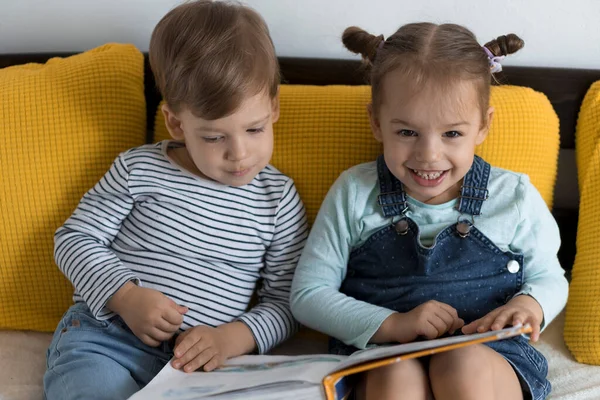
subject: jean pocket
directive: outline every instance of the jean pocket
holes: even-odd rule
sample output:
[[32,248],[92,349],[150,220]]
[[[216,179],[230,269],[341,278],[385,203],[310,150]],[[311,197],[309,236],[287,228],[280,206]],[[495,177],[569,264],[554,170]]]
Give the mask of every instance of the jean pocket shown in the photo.
[[110,325],[112,319],[104,320],[98,320],[90,313],[78,311],[72,313],[68,322],[65,326],[66,330],[72,329],[81,330],[103,330],[107,329]]
[[532,346],[523,338],[517,338],[516,342],[523,353],[526,357],[537,370],[546,377],[548,370],[548,364],[546,358],[536,349]]

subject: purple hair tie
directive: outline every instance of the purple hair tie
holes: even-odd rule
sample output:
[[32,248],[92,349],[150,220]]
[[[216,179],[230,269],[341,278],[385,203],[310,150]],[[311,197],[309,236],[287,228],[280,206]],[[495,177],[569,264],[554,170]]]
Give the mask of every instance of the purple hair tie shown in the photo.
[[505,56],[494,56],[492,52],[485,46],[481,46],[487,55],[491,73],[497,73],[502,71],[502,66],[500,62],[500,61],[504,59]]

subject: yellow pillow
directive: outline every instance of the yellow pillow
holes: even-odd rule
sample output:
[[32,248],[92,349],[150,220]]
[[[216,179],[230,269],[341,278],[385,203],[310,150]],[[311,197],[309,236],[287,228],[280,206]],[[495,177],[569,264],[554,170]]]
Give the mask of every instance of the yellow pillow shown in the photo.
[[581,106],[576,129],[576,153],[578,173],[578,179],[580,188],[584,186],[584,181],[593,153],[600,138],[600,81],[593,83],[585,96]]
[[577,237],[577,251],[572,273],[569,297],[567,305],[564,333],[565,342],[577,361],[584,363],[600,365],[600,173],[600,118],[600,81],[592,85],[585,97],[579,115],[576,132],[576,144],[577,160],[580,188],[580,204]]
[[476,152],[493,166],[528,174],[532,182],[542,196],[549,208],[552,208],[554,188],[557,173],[560,145],[559,120],[551,104],[545,95],[530,88],[504,85],[492,87],[490,103],[495,110],[489,134],[483,144],[479,146]]
[[56,229],[68,218],[82,196],[103,175],[119,152],[144,143],[146,128],[142,54],[132,45],[109,44],[72,57],[51,59],[45,64],[30,64],[0,69],[0,214],[0,328],[52,331],[72,301],[73,288],[53,262],[53,236]]
[[[318,86],[282,85],[280,91],[281,115],[275,126],[275,146],[272,164],[294,179],[307,209],[308,219],[312,222],[328,189],[342,171],[356,164],[374,160],[381,151],[380,145],[372,136],[365,106],[370,102],[370,88],[366,86]],[[529,174],[532,182],[540,191],[548,206],[552,206],[554,184],[556,176],[559,141],[558,119],[550,103],[544,95],[529,88],[510,86],[492,87],[491,103],[496,109],[489,137],[476,152],[493,165]],[[155,140],[161,140],[169,137],[160,108],[156,117]]]

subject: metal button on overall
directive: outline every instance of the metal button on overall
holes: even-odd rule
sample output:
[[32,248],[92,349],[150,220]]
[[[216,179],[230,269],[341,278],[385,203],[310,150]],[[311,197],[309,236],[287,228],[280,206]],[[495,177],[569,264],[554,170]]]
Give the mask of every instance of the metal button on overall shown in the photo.
[[520,270],[520,266],[518,262],[514,260],[510,260],[507,264],[507,268],[509,272],[513,274],[516,273]]

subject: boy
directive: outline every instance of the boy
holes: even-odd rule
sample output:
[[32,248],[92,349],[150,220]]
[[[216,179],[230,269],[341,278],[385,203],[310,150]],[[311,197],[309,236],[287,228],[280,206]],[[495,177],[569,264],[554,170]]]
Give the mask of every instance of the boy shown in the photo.
[[[273,124],[279,116],[278,89],[280,71],[266,24],[254,10],[235,4],[199,0],[175,7],[156,25],[149,48],[150,61],[158,86],[165,101],[162,111],[173,140],[143,146],[121,153],[105,176],[83,197],[76,211],[55,234],[55,258],[59,267],[75,286],[74,304],[58,325],[48,352],[48,369],[43,380],[46,399],[125,399],[146,385],[173,356],[172,366],[190,372],[200,368],[210,372],[228,358],[256,351],[262,354],[290,336],[297,327],[289,308],[289,290],[294,270],[308,232],[304,209],[292,180],[268,164],[273,150]],[[245,312],[258,280],[262,280],[258,305]]]

